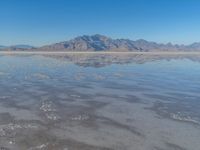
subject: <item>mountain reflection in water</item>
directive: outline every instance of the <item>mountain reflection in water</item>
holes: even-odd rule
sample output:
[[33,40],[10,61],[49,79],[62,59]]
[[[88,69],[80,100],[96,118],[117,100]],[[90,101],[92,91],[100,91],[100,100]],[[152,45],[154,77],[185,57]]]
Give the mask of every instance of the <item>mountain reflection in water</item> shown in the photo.
[[70,54],[66,55],[0,55],[0,150],[90,150],[170,150],[199,150],[200,128],[200,95],[199,91],[200,87],[200,56],[196,55],[120,55],[93,54],[91,55],[82,54]]

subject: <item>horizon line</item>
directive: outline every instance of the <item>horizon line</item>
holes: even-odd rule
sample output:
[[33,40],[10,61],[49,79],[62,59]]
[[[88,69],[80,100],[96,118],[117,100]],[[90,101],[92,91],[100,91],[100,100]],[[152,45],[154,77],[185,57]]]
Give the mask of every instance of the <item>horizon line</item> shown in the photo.
[[113,39],[114,40],[127,40],[136,41],[143,40],[149,42],[154,42],[154,43],[167,45],[168,44],[183,46],[188,46],[196,43],[200,43],[200,42],[196,41],[192,42],[188,44],[178,44],[174,42],[160,42],[151,40],[147,40],[143,38],[132,39],[130,38],[113,38],[113,37],[102,34],[84,34],[82,35],[74,36],[74,37],[64,40],[56,41],[58,42],[54,41],[56,42],[51,42],[44,44],[36,45],[25,43],[15,44],[9,45],[5,45],[0,43],[0,47],[8,47],[23,46],[30,46],[35,48],[39,48],[41,47],[55,44],[69,41],[79,37],[90,36],[95,36],[97,35],[102,36]]

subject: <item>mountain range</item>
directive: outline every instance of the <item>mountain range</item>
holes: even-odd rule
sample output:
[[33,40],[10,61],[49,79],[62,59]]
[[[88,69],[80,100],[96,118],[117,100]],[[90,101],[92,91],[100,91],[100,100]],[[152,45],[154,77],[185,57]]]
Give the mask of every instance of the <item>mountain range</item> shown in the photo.
[[97,35],[92,35],[90,36],[86,35],[77,37],[71,40],[44,46],[35,48],[37,47],[26,45],[19,45],[7,47],[3,46],[0,46],[0,50],[5,50],[10,51],[15,50],[13,51],[21,50],[26,51],[24,50],[31,51],[109,51],[136,52],[141,51],[141,52],[162,51],[200,51],[200,43],[195,43],[188,45],[181,45],[168,43],[166,44],[162,44],[154,42],[147,41],[142,39],[134,41],[133,40],[125,39],[113,39],[109,37],[103,35],[95,34]]
[[0,45],[0,50],[5,51],[11,51],[24,50],[32,50],[37,49],[33,46],[27,45],[18,45],[8,46],[4,46]]

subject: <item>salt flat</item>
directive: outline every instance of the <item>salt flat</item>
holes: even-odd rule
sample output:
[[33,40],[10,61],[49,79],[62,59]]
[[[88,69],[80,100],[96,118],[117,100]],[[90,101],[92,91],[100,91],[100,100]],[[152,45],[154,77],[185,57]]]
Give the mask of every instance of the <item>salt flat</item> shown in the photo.
[[29,53],[17,52],[14,55],[0,54],[0,149],[9,150],[119,150],[199,150],[200,126],[200,96],[199,92],[200,86],[200,55],[161,55],[155,54],[153,55],[125,53],[129,55],[124,55],[120,53],[90,53],[86,54],[80,53],[51,53]]
[[44,54],[42,55],[48,54],[46,55],[51,54],[56,54],[54,55],[61,54],[120,54],[120,55],[122,54],[126,55],[131,54],[135,54],[152,55],[200,55],[200,52],[181,52],[183,51],[177,52],[121,52],[105,51],[101,51],[95,52],[85,51],[83,52],[79,51],[75,52],[71,51],[66,52],[68,51],[0,51],[0,54]]

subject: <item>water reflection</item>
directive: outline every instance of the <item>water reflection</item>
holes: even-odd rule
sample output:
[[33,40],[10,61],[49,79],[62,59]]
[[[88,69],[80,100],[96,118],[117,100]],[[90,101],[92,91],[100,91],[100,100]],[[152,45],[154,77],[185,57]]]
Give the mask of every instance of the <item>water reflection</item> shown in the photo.
[[153,150],[194,150],[199,148],[200,128],[200,96],[199,92],[200,86],[200,69],[199,56],[161,56],[155,55],[151,56],[139,55],[130,56],[106,55],[64,55],[66,56],[35,55],[17,56],[1,55],[0,61],[0,149],[33,150],[75,150],[131,150],[135,149],[140,150],[148,149]]

